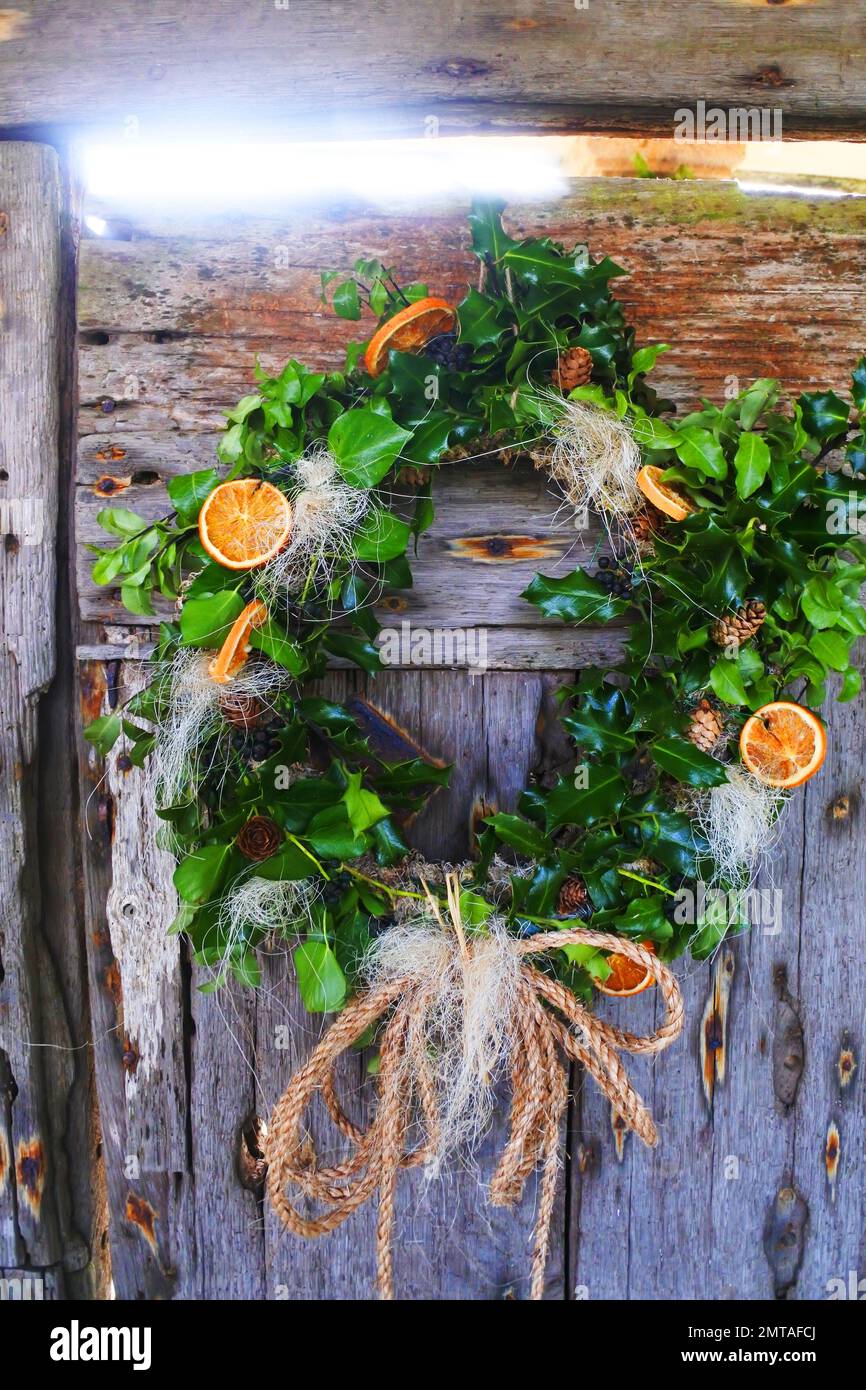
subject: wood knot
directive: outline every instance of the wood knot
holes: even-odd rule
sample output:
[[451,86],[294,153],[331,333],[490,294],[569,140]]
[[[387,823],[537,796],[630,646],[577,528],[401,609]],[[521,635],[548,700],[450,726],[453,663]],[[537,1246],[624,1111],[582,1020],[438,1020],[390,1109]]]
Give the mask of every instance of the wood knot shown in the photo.
[[124,490],[130,486],[132,480],[130,476],[120,477],[109,475],[102,475],[93,486],[92,490],[98,497],[111,496]]
[[784,1186],[779,1191],[766,1216],[763,1237],[764,1252],[774,1280],[774,1293],[776,1298],[783,1299],[794,1285],[802,1262],[809,1211],[807,1204],[793,1186]]
[[830,809],[832,818],[837,821],[847,819],[850,814],[850,798],[846,795],[840,795],[836,800],[831,803]]
[[145,1199],[130,1191],[126,1199],[125,1216],[128,1223],[138,1230],[156,1255],[157,1249],[155,1231],[156,1213],[151,1204]]
[[40,1216],[42,1198],[45,1184],[45,1160],[42,1142],[37,1136],[29,1140],[24,1140],[19,1143],[16,1156],[16,1173],[19,1196],[23,1197],[32,1214],[36,1217]]
[[260,1196],[264,1189],[267,1171],[267,1165],[263,1151],[263,1142],[266,1131],[265,1124],[259,1116],[253,1114],[243,1126],[240,1133],[237,1160],[237,1167],[239,1179],[243,1188]]
[[124,1048],[122,1056],[122,1064],[124,1071],[132,1075],[136,1073],[140,1058],[140,1051],[137,1043],[128,1037],[124,1038]]
[[851,1048],[843,1045],[837,1063],[837,1072],[840,1090],[845,1091],[851,1083],[857,1066],[855,1054]]
[[438,64],[429,69],[435,74],[460,80],[486,75],[492,70],[489,65],[481,61],[466,57],[449,59]]
[[8,230],[9,222],[8,214],[4,211],[0,211],[0,236],[5,235]]
[[752,85],[771,88],[789,88],[795,85],[793,79],[786,78],[778,65],[769,65],[758,70],[751,79]]

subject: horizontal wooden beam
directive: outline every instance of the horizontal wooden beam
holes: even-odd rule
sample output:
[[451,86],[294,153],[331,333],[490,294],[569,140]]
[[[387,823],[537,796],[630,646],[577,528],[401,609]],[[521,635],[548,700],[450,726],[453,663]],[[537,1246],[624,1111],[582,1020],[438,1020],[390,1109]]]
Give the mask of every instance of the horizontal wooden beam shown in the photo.
[[676,110],[696,105],[781,109],[786,133],[861,137],[866,129],[866,18],[858,0],[669,0],[665,5],[644,0],[521,0],[505,5],[502,0],[439,0],[433,21],[411,0],[380,0],[355,14],[330,0],[269,0],[239,6],[235,0],[117,0],[106,6],[85,0],[21,0],[0,13],[0,126],[96,126],[122,133],[190,130],[208,138],[251,132],[277,139],[297,134],[356,139],[373,134],[423,135],[487,131],[672,133]]

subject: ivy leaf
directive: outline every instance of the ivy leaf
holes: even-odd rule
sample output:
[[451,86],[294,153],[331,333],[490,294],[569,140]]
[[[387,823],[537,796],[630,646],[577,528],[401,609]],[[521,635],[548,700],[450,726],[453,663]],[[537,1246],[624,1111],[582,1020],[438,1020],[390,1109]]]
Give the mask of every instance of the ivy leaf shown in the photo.
[[220,646],[235,620],[244,608],[243,598],[237,590],[225,590],[215,594],[196,599],[188,599],[183,607],[180,618],[181,638],[183,645],[211,648]]
[[564,622],[582,623],[588,620],[606,622],[625,613],[629,606],[626,600],[614,598],[591,576],[579,569],[561,578],[552,578],[536,575],[521,596],[539,608],[545,616],[559,619]]
[[737,661],[722,656],[715,662],[710,671],[710,683],[717,696],[726,703],[735,706],[741,706],[748,703],[748,697]]
[[354,548],[356,556],[363,561],[383,563],[405,552],[411,532],[409,525],[390,512],[380,508],[375,508],[365,518],[355,535]]
[[685,466],[696,470],[705,476],[722,481],[728,474],[728,465],[723,450],[715,436],[710,430],[697,426],[690,426],[681,430],[676,447],[678,456]]
[[219,474],[216,469],[211,468],[171,478],[167,485],[168,494],[180,522],[185,525],[195,523],[203,502],[219,483]]
[[266,625],[259,629],[253,629],[249,636],[250,646],[262,652],[296,676],[300,676],[309,668],[303,650],[280,625],[269,619]]
[[101,716],[90,723],[83,731],[84,736],[104,758],[111,750],[120,734],[122,725],[120,716],[112,713]]
[[855,666],[849,666],[844,673],[840,689],[837,698],[839,702],[845,702],[854,698],[859,694],[862,684],[862,677],[860,672]]
[[842,606],[843,596],[831,579],[825,575],[814,575],[805,585],[801,594],[801,605],[803,613],[814,628],[823,629],[835,626]]
[[734,461],[736,476],[736,489],[739,497],[745,499],[752,495],[762,484],[769,470],[771,459],[770,450],[764,439],[759,435],[746,431],[740,437]]
[[128,611],[139,616],[153,616],[155,613],[148,588],[144,587],[143,581],[139,579],[135,583],[131,582],[121,585],[121,600]]
[[672,733],[664,738],[655,740],[650,746],[652,757],[658,766],[681,782],[694,787],[712,787],[724,784],[727,780],[727,774],[723,764],[698,748],[688,740]]
[[338,316],[346,320],[356,321],[361,318],[361,309],[357,281],[350,279],[343,282],[334,290],[332,301],[334,310]]
[[296,948],[293,958],[300,993],[307,1010],[314,1013],[336,1012],[342,1008],[346,1000],[347,984],[345,976],[332,949],[325,941],[312,939],[303,943]]
[[97,514],[97,522],[102,529],[113,535],[127,539],[140,533],[148,528],[149,524],[146,520],[137,514],[125,508],[116,507],[101,509]]
[[181,861],[174,872],[173,881],[179,895],[185,902],[195,905],[201,905],[215,897],[224,881],[232,848],[231,844],[214,844],[201,847]]
[[763,378],[755,381],[740,397],[740,404],[739,421],[743,430],[750,431],[766,408],[774,402],[778,394],[778,382],[771,378]]
[[841,633],[834,631],[819,631],[813,636],[809,645],[813,655],[826,666],[837,671],[845,671],[849,664],[849,651],[848,644]]
[[368,406],[352,409],[343,413],[333,422],[328,435],[328,444],[342,476],[351,486],[368,489],[379,483],[389,470],[406,443],[412,436],[412,432],[403,428],[391,419]]

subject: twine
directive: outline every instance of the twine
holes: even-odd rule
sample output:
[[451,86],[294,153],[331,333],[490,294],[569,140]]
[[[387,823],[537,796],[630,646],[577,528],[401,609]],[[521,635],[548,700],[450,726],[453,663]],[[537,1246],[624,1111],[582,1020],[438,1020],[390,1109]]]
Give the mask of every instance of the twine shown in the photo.
[[[329,1234],[379,1190],[376,1242],[377,1284],[382,1299],[394,1299],[392,1245],[398,1171],[436,1160],[439,1123],[435,1077],[424,1028],[431,987],[407,976],[368,990],[351,1001],[292,1080],[274,1109],[265,1146],[269,1200],[286,1228],[299,1238]],[[684,1018],[681,992],[670,969],[642,946],[621,937],[585,928],[548,932],[513,943],[524,957],[510,1032],[511,1106],[509,1135],[490,1185],[491,1204],[508,1208],[520,1202],[528,1176],[539,1166],[541,1182],[534,1236],[530,1299],[542,1299],[559,1164],[559,1128],[568,1098],[566,1062],[582,1064],[611,1103],[615,1115],[649,1147],[656,1145],[657,1133],[651,1114],[630,1081],[618,1053],[653,1054],[666,1049],[680,1034]],[[665,1019],[656,1032],[641,1037],[596,1018],[565,985],[541,972],[528,958],[569,945],[586,945],[622,954],[651,972],[664,1002]],[[377,1109],[368,1129],[362,1131],[345,1113],[337,1097],[334,1070],[339,1057],[390,1010],[381,1043]],[[304,1124],[305,1112],[318,1091],[338,1129],[356,1147],[353,1155],[333,1167],[320,1167]],[[461,929],[457,888],[448,884],[448,906],[462,959],[472,950]],[[327,1208],[318,1216],[305,1217],[286,1195],[288,1187]],[[423,1139],[413,1148],[406,1142],[417,1109]]]

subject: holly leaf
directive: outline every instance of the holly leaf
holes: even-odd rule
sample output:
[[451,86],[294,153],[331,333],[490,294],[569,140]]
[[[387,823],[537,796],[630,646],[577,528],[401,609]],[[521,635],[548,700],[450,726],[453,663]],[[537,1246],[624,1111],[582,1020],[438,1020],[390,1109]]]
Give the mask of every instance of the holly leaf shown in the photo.
[[503,813],[498,813],[487,818],[487,823],[494,827],[499,839],[531,858],[536,860],[544,857],[550,852],[550,845],[540,829],[520,816]]
[[601,623],[623,615],[629,606],[626,600],[611,597],[599,582],[579,568],[563,578],[550,578],[537,574],[521,596],[540,609],[545,616],[559,619],[564,622],[582,623],[590,620]]
[[803,414],[803,424],[808,433],[825,442],[843,432],[846,428],[850,412],[850,406],[833,392],[804,393],[798,398]]
[[544,811],[548,832],[566,824],[577,825],[590,824],[601,817],[613,814],[619,809],[626,791],[626,784],[618,769],[605,764],[592,764],[587,768],[586,786],[580,785],[578,779],[563,779],[544,797]]
[[688,740],[672,733],[664,738],[655,740],[650,746],[652,757],[658,766],[681,782],[694,787],[712,787],[724,784],[727,780],[727,773],[723,764],[698,748]]

